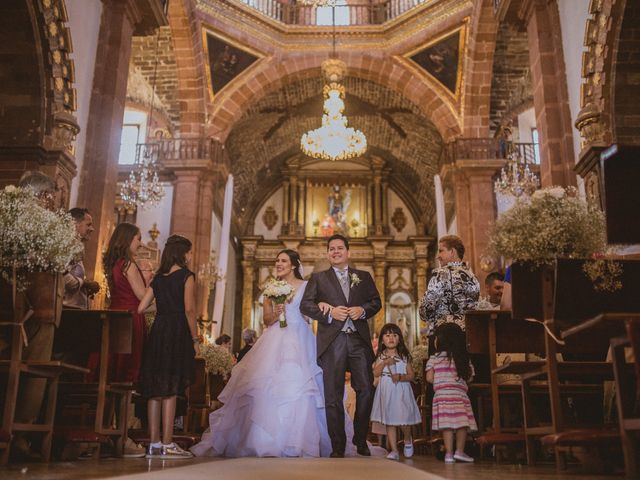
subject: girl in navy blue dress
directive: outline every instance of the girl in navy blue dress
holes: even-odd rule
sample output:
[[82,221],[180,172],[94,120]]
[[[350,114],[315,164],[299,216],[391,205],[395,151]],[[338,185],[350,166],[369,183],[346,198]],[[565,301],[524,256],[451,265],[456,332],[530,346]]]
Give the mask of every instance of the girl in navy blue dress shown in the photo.
[[[173,235],[168,238],[162,255],[161,264],[150,286],[139,305],[139,312],[143,312],[155,297],[157,305],[157,313],[144,349],[140,380],[140,392],[147,400],[149,431],[151,443],[148,448],[147,458],[192,458],[192,454],[182,449],[173,442],[173,429],[176,407],[176,397],[184,392],[194,379],[196,346],[200,342],[197,333],[194,293],[195,286],[194,273],[187,268],[192,256],[192,243],[187,239],[178,235]],[[162,417],[162,442],[160,436],[160,421]]]

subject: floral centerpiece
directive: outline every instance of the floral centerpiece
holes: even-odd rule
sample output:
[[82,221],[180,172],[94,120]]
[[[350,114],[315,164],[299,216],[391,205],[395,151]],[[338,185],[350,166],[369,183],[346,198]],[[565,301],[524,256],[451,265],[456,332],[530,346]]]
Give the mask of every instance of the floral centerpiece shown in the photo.
[[428,346],[424,345],[417,345],[410,351],[411,357],[411,365],[414,372],[415,378],[415,382],[420,383],[424,380],[424,360],[428,359]]
[[[274,303],[278,305],[282,305],[292,298],[294,290],[292,286],[284,280],[271,279],[264,284],[263,295],[268,298]],[[279,324],[281,328],[285,328],[287,326],[285,313],[280,316]]]
[[585,263],[584,271],[591,279],[598,290],[616,289],[619,283],[616,277],[622,272],[616,265],[610,265],[601,257],[606,248],[605,220],[603,212],[595,206],[589,204],[577,195],[577,190],[573,187],[551,187],[535,191],[531,197],[520,197],[512,208],[506,212],[497,220],[490,237],[489,248],[494,254],[507,258],[513,261],[527,262],[537,267],[550,264],[557,258],[593,259],[593,261]]
[[30,272],[44,272],[61,273],[65,271],[70,263],[79,259],[83,251],[83,246],[76,233],[75,224],[71,216],[63,211],[51,211],[43,207],[31,188],[7,186],[0,193],[0,272],[3,278],[12,283],[19,290],[23,290],[27,287],[26,274]]
[[220,375],[225,379],[229,377],[233,366],[233,361],[231,353],[224,347],[217,345],[214,343],[204,343],[200,345],[200,355],[205,361],[205,370],[209,373],[215,375]]

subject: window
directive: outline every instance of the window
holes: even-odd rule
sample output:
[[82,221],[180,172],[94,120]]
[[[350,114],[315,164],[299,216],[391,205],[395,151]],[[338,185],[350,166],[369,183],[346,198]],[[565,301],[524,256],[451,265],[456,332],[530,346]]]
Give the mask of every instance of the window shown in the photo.
[[321,26],[333,26],[333,9],[335,9],[335,25],[341,26],[350,25],[350,14],[349,7],[346,0],[336,0],[335,7],[328,6],[318,7],[316,10],[316,25]]
[[126,109],[124,115],[118,164],[123,165],[131,165],[135,163],[137,143],[145,143],[146,135],[147,114],[141,111]]
[[534,163],[536,164],[540,164],[540,157],[539,140],[539,136],[538,129],[536,128],[532,128],[531,131],[532,141],[533,145]]

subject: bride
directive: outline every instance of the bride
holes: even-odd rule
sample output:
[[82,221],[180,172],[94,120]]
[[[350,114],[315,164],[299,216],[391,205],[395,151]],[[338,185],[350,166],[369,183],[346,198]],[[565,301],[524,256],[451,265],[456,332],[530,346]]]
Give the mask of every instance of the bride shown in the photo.
[[[310,327],[299,308],[306,283],[303,279],[300,257],[294,250],[286,249],[278,254],[275,265],[278,278],[286,281],[295,289],[292,299],[285,305],[275,305],[268,298],[264,299],[264,323],[269,327],[245,356],[233,369],[230,380],[218,398],[225,405],[209,415],[210,434],[204,436],[201,442],[190,449],[196,456],[259,457],[314,457],[327,456],[332,451],[327,429],[323,389],[322,371],[316,362],[316,340]],[[278,316],[285,310],[287,327],[279,328]]]

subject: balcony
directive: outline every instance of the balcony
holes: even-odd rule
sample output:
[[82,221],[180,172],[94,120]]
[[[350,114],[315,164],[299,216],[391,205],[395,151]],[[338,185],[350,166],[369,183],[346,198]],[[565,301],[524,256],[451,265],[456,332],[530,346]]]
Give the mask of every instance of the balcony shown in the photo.
[[[421,5],[434,2],[430,0],[383,0],[378,3],[373,3],[361,0],[337,0],[338,5],[334,7],[318,7],[296,3],[291,4],[278,0],[229,0],[229,3],[240,3],[252,8],[267,17],[284,25],[311,26],[332,26],[333,12],[335,12],[335,25],[340,26],[351,26],[380,25],[399,17],[410,10]],[[213,0],[199,0],[205,3],[214,3]]]
[[459,159],[471,160],[496,159],[506,159],[509,153],[514,152],[519,156],[520,161],[527,165],[539,165],[540,161],[539,152],[539,144],[535,143],[528,143],[508,142],[492,138],[460,138],[446,146],[444,158],[445,163],[452,163]]

